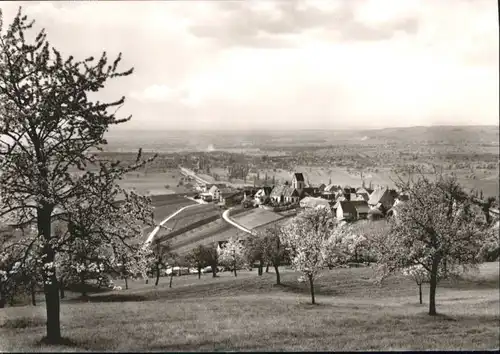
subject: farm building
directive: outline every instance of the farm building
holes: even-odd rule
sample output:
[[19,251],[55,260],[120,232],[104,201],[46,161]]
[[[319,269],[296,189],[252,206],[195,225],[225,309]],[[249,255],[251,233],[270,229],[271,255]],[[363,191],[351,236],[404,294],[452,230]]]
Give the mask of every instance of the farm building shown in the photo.
[[368,217],[368,213],[370,209],[366,201],[339,201],[336,206],[336,215],[338,220],[347,220],[352,221],[361,219],[365,219]]
[[386,187],[384,187],[373,191],[368,201],[368,205],[372,208],[376,208],[380,209],[389,210],[393,206],[396,196],[394,192],[390,190]]
[[326,200],[321,198],[309,197],[304,197],[300,202],[300,207],[304,208],[308,208],[325,207],[330,208],[330,203]]
[[270,198],[271,193],[273,188],[268,186],[265,186],[260,189],[257,192],[254,197],[256,200],[257,204],[265,204]]

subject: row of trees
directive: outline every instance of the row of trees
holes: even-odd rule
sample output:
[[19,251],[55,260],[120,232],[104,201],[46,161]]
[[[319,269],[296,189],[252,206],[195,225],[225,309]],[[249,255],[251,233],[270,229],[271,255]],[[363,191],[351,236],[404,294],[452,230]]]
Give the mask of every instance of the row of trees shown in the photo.
[[397,182],[400,189],[408,192],[409,200],[398,207],[397,215],[388,221],[387,227],[368,230],[362,235],[356,232],[355,226],[342,225],[335,222],[330,210],[325,208],[306,210],[295,217],[280,233],[281,240],[290,253],[291,265],[309,281],[312,300],[314,304],[314,281],[325,267],[331,268],[345,265],[349,255],[355,259],[361,256],[371,261],[377,261],[374,265],[379,283],[392,274],[405,274],[414,278],[420,290],[423,282],[429,282],[429,315],[436,315],[436,291],[439,280],[458,275],[464,271],[476,268],[477,264],[495,253],[497,258],[499,248],[497,230],[492,229],[491,221],[470,195],[466,194],[454,178],[438,175],[431,179],[419,174],[416,182],[406,183],[401,180]]

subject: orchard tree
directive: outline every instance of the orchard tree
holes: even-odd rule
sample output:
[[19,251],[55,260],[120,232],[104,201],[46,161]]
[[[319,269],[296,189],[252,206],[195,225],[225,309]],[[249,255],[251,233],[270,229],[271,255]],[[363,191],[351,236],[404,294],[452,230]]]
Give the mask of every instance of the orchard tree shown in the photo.
[[285,226],[280,236],[284,245],[289,249],[290,253],[292,267],[297,271],[301,272],[309,282],[312,304],[315,304],[314,281],[322,270],[327,264],[327,260],[325,256],[325,248],[335,226],[332,211],[328,208],[311,208],[303,211],[291,220],[289,224]]
[[199,280],[201,277],[201,272],[202,268],[206,266],[207,262],[207,254],[205,247],[202,245],[200,245],[190,251],[186,257],[186,261],[189,265],[195,267],[197,270]]
[[153,272],[156,278],[155,281],[155,286],[158,286],[160,277],[162,271],[166,269],[167,265],[167,260],[170,255],[171,246],[169,242],[161,242],[158,240],[153,241],[153,246],[151,255],[151,259],[153,267]]
[[422,296],[422,284],[429,281],[429,273],[421,264],[417,264],[403,269],[403,275],[407,276],[415,281],[418,287],[419,291],[419,303],[421,304],[423,303]]
[[280,276],[279,267],[281,263],[287,256],[285,248],[280,238],[282,231],[282,229],[276,225],[266,228],[263,234],[262,241],[263,255],[265,262],[270,262],[273,266],[275,270],[276,276],[276,284],[279,285],[281,284]]
[[398,188],[408,191],[409,201],[400,204],[397,215],[389,220],[389,233],[374,235],[371,244],[377,251],[378,269],[382,279],[389,274],[413,266],[418,265],[424,268],[429,274],[429,315],[436,315],[436,291],[440,273],[443,278],[467,268],[473,268],[479,261],[478,254],[482,244],[486,223],[481,208],[474,204],[472,197],[465,193],[454,177],[450,177],[437,174],[432,179],[420,174],[416,180],[410,184],[399,181]]
[[206,263],[211,267],[212,271],[212,277],[217,277],[218,268],[219,262],[219,255],[218,246],[215,242],[205,246],[205,251]]
[[245,256],[246,261],[249,265],[253,265],[255,262],[259,262],[258,271],[258,275],[262,276],[263,272],[263,268],[265,259],[263,237],[256,235],[252,235],[245,240],[245,253],[244,258]]
[[[117,67],[121,60],[121,54],[109,64],[106,52],[96,61],[93,57],[78,61],[71,56],[64,58],[58,50],[50,46],[43,29],[37,36],[31,36],[33,24],[19,11],[11,25],[5,30],[0,19],[0,171],[0,194],[2,198],[0,217],[9,219],[13,228],[29,224],[36,224],[36,238],[42,244],[41,253],[47,320],[45,343],[61,343],[61,337],[59,287],[55,261],[60,251],[72,236],[60,237],[53,232],[52,223],[65,215],[69,219],[77,209],[76,204],[83,202],[85,206],[95,203],[99,206],[97,211],[90,209],[103,223],[99,226],[112,254],[117,258],[131,249],[132,240],[140,235],[136,227],[142,217],[151,211],[149,207],[150,199],[122,191],[116,183],[128,172],[137,170],[145,164],[139,153],[135,164],[127,167],[116,161],[111,161],[93,152],[101,150],[106,141],[104,135],[110,127],[128,121],[130,117],[121,119],[115,115],[124,102],[124,97],[109,103],[95,101],[95,95],[109,80],[130,75],[133,69],[121,71]],[[114,203],[119,194],[125,201],[120,205]],[[88,170],[89,165],[96,168],[97,172]],[[135,216],[130,220],[126,219],[131,215]],[[136,216],[131,211],[139,211]],[[25,251],[30,252],[31,245]],[[104,190],[105,195],[98,194]]]
[[220,262],[228,267],[233,270],[235,277],[237,276],[237,269],[242,267],[246,264],[245,253],[245,248],[243,244],[238,239],[231,237],[228,242],[219,249],[219,256]]

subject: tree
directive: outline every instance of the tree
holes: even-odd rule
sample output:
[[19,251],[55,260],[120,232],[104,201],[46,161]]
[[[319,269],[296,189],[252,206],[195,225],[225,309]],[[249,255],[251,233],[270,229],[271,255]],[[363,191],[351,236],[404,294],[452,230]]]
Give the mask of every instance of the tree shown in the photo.
[[152,252],[153,261],[154,273],[156,277],[155,282],[155,286],[158,286],[161,273],[162,270],[166,269],[167,265],[167,260],[170,255],[170,243],[162,243],[158,240],[154,241],[153,254]]
[[245,259],[245,249],[243,245],[240,241],[235,238],[231,237],[226,244],[222,246],[219,250],[219,256],[220,262],[228,267],[233,270],[235,277],[237,276],[237,269],[241,268],[246,264]]
[[273,266],[275,270],[276,276],[276,284],[281,285],[279,267],[286,256],[285,248],[281,241],[280,237],[282,229],[276,225],[272,227],[268,227],[264,232],[262,240],[263,255],[266,262],[270,262]]
[[219,255],[218,248],[216,243],[212,243],[207,246],[205,246],[205,255],[207,264],[211,267],[212,271],[212,277],[217,277],[218,268],[219,262]]
[[[13,227],[31,224],[37,225],[37,238],[42,244],[41,252],[47,320],[45,342],[58,344],[61,340],[59,287],[55,263],[57,255],[68,239],[56,236],[52,231],[52,223],[65,215],[73,215],[74,205],[88,199],[99,200],[100,217],[103,222],[102,229],[111,248],[123,252],[127,247],[115,247],[119,244],[126,245],[131,238],[139,236],[136,221],[151,210],[148,206],[150,200],[124,191],[115,183],[128,172],[136,170],[148,162],[142,160],[139,152],[136,163],[129,167],[107,159],[91,150],[101,150],[106,141],[103,136],[110,126],[126,122],[131,117],[120,119],[115,114],[124,102],[124,98],[108,103],[94,101],[95,94],[111,79],[131,75],[132,69],[119,72],[120,54],[110,65],[105,52],[96,63],[93,57],[78,61],[71,56],[64,60],[59,51],[50,47],[43,30],[29,43],[26,34],[34,26],[20,10],[7,30],[0,35],[0,171],[0,192],[3,204],[0,216],[9,218]],[[132,209],[140,213],[131,220],[127,220],[119,213]],[[113,203],[120,194],[125,195],[125,201],[121,207]],[[97,172],[86,170],[89,165],[97,167]],[[104,196],[99,197],[99,190],[106,190]],[[0,21],[0,32],[4,22]],[[116,223],[120,218],[123,225]]]
[[301,272],[309,281],[312,304],[315,304],[314,281],[327,263],[324,250],[335,226],[331,210],[327,208],[316,208],[314,209],[306,209],[292,219],[290,223],[284,227],[283,231],[280,236],[282,243],[289,249],[292,266],[295,270]]
[[442,278],[469,267],[473,267],[479,260],[478,253],[481,246],[486,223],[481,210],[463,190],[454,177],[449,177],[438,174],[432,180],[421,173],[416,182],[409,183],[397,182],[400,189],[408,191],[409,201],[400,205],[397,215],[389,221],[389,232],[385,234],[379,234],[372,238],[371,245],[377,250],[378,268],[382,279],[387,275],[410,266],[420,265],[429,272],[429,315],[436,315],[436,291],[439,278],[438,273],[442,274]]
[[206,266],[208,264],[207,259],[208,258],[206,254],[207,252],[204,246],[203,245],[199,245],[188,253],[187,257],[186,255],[186,260],[189,265],[195,267],[197,270],[199,280],[201,277],[201,272],[202,268]]
[[403,274],[408,277],[409,277],[415,281],[418,287],[419,291],[419,303],[421,304],[423,303],[422,298],[422,284],[429,281],[429,274],[427,270],[421,265],[420,264],[416,264],[416,265],[411,266],[403,270]]
[[263,273],[263,267],[265,259],[264,256],[264,247],[263,238],[258,235],[253,235],[245,240],[245,249],[244,247],[245,252],[244,256],[246,261],[249,265],[253,265],[255,262],[259,262],[258,270],[258,274],[260,277]]

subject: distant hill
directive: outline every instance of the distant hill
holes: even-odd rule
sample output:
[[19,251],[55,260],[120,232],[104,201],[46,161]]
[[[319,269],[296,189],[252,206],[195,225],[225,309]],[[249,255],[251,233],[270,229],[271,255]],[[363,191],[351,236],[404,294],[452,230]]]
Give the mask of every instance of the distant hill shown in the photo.
[[416,127],[400,128],[388,128],[376,130],[368,130],[357,132],[361,139],[367,141],[375,139],[382,139],[397,142],[427,142],[455,144],[464,142],[471,143],[478,143],[498,145],[499,141],[499,126],[429,126],[431,127],[420,126]]

